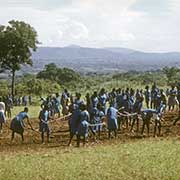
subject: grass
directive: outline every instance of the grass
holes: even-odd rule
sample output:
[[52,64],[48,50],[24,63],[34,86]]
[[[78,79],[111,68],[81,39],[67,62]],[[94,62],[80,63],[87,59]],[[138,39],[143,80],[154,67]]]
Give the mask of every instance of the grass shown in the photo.
[[122,144],[102,145],[94,147],[76,149],[68,148],[63,150],[58,148],[50,149],[42,148],[40,151],[36,152],[30,150],[26,152],[10,153],[1,153],[0,160],[0,179],[6,179],[11,180],[15,179],[30,180],[49,180],[47,179],[56,180],[77,179],[81,180],[104,179],[126,179],[130,180],[153,179],[180,179],[180,142],[174,139],[170,140],[160,140],[148,139],[139,141]]

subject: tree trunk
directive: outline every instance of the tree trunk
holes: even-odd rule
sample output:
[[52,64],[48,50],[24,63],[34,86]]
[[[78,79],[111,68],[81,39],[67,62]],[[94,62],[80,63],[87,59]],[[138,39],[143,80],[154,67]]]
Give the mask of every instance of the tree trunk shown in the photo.
[[15,90],[15,71],[13,69],[12,74],[12,78],[11,91],[12,98],[14,99],[15,92],[14,94]]

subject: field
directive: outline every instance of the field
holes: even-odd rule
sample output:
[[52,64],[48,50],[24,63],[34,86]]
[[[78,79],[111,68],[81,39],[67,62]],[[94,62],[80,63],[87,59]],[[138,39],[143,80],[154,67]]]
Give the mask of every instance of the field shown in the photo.
[[[103,132],[100,141],[95,141],[91,136],[86,146],[87,147],[76,148],[76,141],[74,140],[71,147],[67,147],[69,136],[67,122],[66,120],[58,121],[53,121],[51,125],[53,133],[49,144],[41,144],[40,135],[39,133],[27,129],[25,133],[25,141],[22,145],[20,136],[16,136],[14,143],[10,143],[11,133],[8,127],[10,122],[7,123],[3,133],[0,137],[0,167],[0,179],[24,179],[26,180],[31,179],[35,180],[72,179],[145,179],[180,179],[180,123],[178,122],[176,126],[172,125],[173,120],[177,117],[177,113],[171,113],[166,114],[163,122],[162,135],[163,136],[154,138],[152,136],[152,127],[150,137],[142,136],[136,132],[130,133],[125,128],[123,132],[118,132],[118,139],[107,140],[107,133]],[[37,109],[36,107],[30,107],[30,113],[32,117],[31,121],[35,129],[38,130]],[[15,107],[14,114],[21,109]]]
[[158,140],[151,139],[125,143],[115,141],[109,145],[100,145],[92,147],[76,149],[74,148],[65,148],[61,149],[60,147],[53,148],[43,147],[41,145],[38,151],[27,148],[27,151],[9,152],[1,153],[0,162],[1,169],[0,172],[0,179],[32,179],[36,180],[47,179],[51,180],[60,179],[100,179],[135,179],[139,180],[142,179],[180,179],[180,142],[176,139],[167,140],[157,139]]

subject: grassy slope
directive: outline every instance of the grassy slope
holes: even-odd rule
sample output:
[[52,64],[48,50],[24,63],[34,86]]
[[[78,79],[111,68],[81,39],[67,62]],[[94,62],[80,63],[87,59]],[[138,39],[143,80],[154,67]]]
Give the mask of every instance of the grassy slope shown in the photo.
[[52,149],[41,149],[41,151],[37,152],[31,150],[26,152],[10,153],[2,153],[0,157],[0,179],[9,179],[7,180],[16,179],[52,179],[90,179],[88,180],[97,179],[129,179],[127,180],[136,179],[180,179],[180,142],[177,140],[155,140],[149,139],[145,140],[121,144],[115,144],[103,146],[102,145],[94,147],[76,149],[68,148],[60,151],[58,148]]

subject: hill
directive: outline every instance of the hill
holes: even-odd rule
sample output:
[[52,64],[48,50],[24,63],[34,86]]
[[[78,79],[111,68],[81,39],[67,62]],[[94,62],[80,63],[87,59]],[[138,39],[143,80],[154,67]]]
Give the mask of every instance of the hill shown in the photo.
[[39,47],[33,55],[34,67],[28,70],[35,72],[42,70],[45,64],[51,63],[55,63],[61,67],[67,67],[72,68],[80,72],[94,72],[105,73],[117,71],[128,71],[132,70],[141,71],[154,70],[159,69],[165,66],[180,66],[180,52],[160,53],[147,53],[130,49],[122,48],[115,48],[111,47],[107,48],[93,48],[83,47],[72,45],[73,46],[61,47]]

